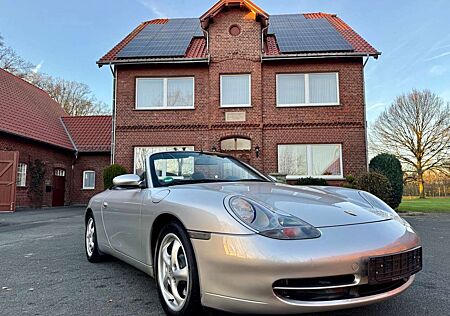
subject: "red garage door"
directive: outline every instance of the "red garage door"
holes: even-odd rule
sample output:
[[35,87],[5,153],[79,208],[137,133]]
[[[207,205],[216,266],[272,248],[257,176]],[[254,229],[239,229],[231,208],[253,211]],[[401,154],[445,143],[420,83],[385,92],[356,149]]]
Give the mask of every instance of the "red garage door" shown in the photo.
[[17,152],[0,151],[0,211],[15,211],[16,186],[17,169],[19,153]]

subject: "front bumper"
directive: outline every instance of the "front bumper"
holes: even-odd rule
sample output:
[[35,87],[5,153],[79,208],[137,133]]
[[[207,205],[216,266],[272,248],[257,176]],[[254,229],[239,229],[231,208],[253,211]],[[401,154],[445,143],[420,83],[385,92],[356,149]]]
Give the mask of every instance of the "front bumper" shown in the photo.
[[322,238],[307,240],[277,240],[257,235],[235,235],[213,234],[209,240],[192,239],[197,261],[202,293],[202,304],[209,307],[239,313],[278,314],[316,312],[361,306],[378,302],[399,294],[408,288],[414,280],[414,276],[410,277],[407,282],[389,291],[368,296],[345,299],[317,301],[304,301],[287,299],[276,295],[273,289],[274,282],[278,280],[299,278],[314,278],[354,274],[356,285],[368,284],[367,265],[369,257],[395,253],[418,247],[421,242],[412,229],[392,220],[383,222],[321,229]]

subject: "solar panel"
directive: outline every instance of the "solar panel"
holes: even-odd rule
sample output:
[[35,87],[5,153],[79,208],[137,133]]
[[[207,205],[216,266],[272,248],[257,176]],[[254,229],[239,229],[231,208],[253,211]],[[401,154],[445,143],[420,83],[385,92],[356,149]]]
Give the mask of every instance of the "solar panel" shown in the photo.
[[270,16],[268,33],[276,36],[277,42],[281,52],[283,53],[306,52],[329,51],[353,51],[353,48],[326,19],[307,19],[301,14],[289,14],[287,15],[276,15]]
[[132,40],[118,53],[117,57],[122,58],[156,57],[183,56],[185,53],[193,37],[202,37],[203,33],[201,28],[199,19],[195,18],[191,18],[189,19],[170,19],[166,24],[149,24]]

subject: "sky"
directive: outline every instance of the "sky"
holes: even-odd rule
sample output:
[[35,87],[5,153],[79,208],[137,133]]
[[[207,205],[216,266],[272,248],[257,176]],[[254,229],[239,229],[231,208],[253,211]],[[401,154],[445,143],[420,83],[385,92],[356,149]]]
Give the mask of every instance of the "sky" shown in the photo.
[[[110,104],[112,99],[112,76],[108,67],[98,68],[95,62],[144,20],[165,17],[198,17],[214,4],[216,0],[168,0],[164,1],[142,0],[0,0],[0,32],[7,44],[15,49],[19,55],[38,66],[36,70],[69,80],[81,81],[89,85],[98,99]],[[256,4],[270,14],[320,12],[335,13],[382,53],[378,60],[370,59],[365,68],[367,110],[369,122],[373,122],[384,109],[391,104],[395,97],[414,89],[429,89],[450,102],[450,0],[444,0],[270,0],[255,0]]]

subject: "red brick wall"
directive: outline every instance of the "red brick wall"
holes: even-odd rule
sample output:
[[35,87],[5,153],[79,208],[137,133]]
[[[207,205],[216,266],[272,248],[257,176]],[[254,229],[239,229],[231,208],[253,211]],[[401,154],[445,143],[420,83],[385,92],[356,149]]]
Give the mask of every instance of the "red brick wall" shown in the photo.
[[[117,99],[116,161],[132,171],[134,146],[171,146],[194,145],[196,149],[210,150],[214,147],[220,149],[220,139],[231,136],[243,136],[251,139],[253,148],[250,164],[266,172],[277,172],[277,145],[291,143],[342,143],[344,174],[356,173],[366,168],[363,80],[362,58],[349,58],[307,61],[273,62],[261,62],[261,27],[260,23],[248,18],[246,10],[232,9],[218,14],[209,28],[211,61],[209,65],[118,66]],[[332,107],[316,107],[276,108],[276,74],[290,72],[338,72],[340,81],[339,92],[341,105]],[[149,76],[195,76],[195,110],[170,110],[147,111],[135,110],[135,78]],[[251,73],[251,108],[220,108],[220,74]],[[246,112],[246,121],[239,123],[225,122],[225,112]],[[229,35],[229,27],[234,24],[238,24],[242,30],[239,36]],[[261,147],[261,154],[258,159],[253,151],[256,146]]]
[[[104,190],[103,183],[103,170],[110,165],[110,153],[80,153],[74,166],[72,182],[71,200],[72,204],[86,204],[92,196],[103,191]],[[83,171],[88,171],[86,170],[95,171],[95,189],[91,190],[83,189]]]
[[[45,186],[52,185],[54,169],[59,168],[66,170],[66,177],[65,200],[66,204],[70,204],[70,181],[72,173],[72,168],[71,168],[74,157],[72,151],[61,149],[57,147],[11,135],[0,132],[0,150],[11,151],[19,151],[19,162],[24,163],[28,165],[36,159],[40,159],[45,163],[46,169],[44,180],[42,186],[44,191],[43,200],[43,206],[52,206],[52,192],[45,192]],[[30,174],[28,168],[27,173],[26,187],[18,187],[16,193],[16,203],[17,207],[26,207],[30,206],[30,199],[28,195],[28,186],[30,182]]]

